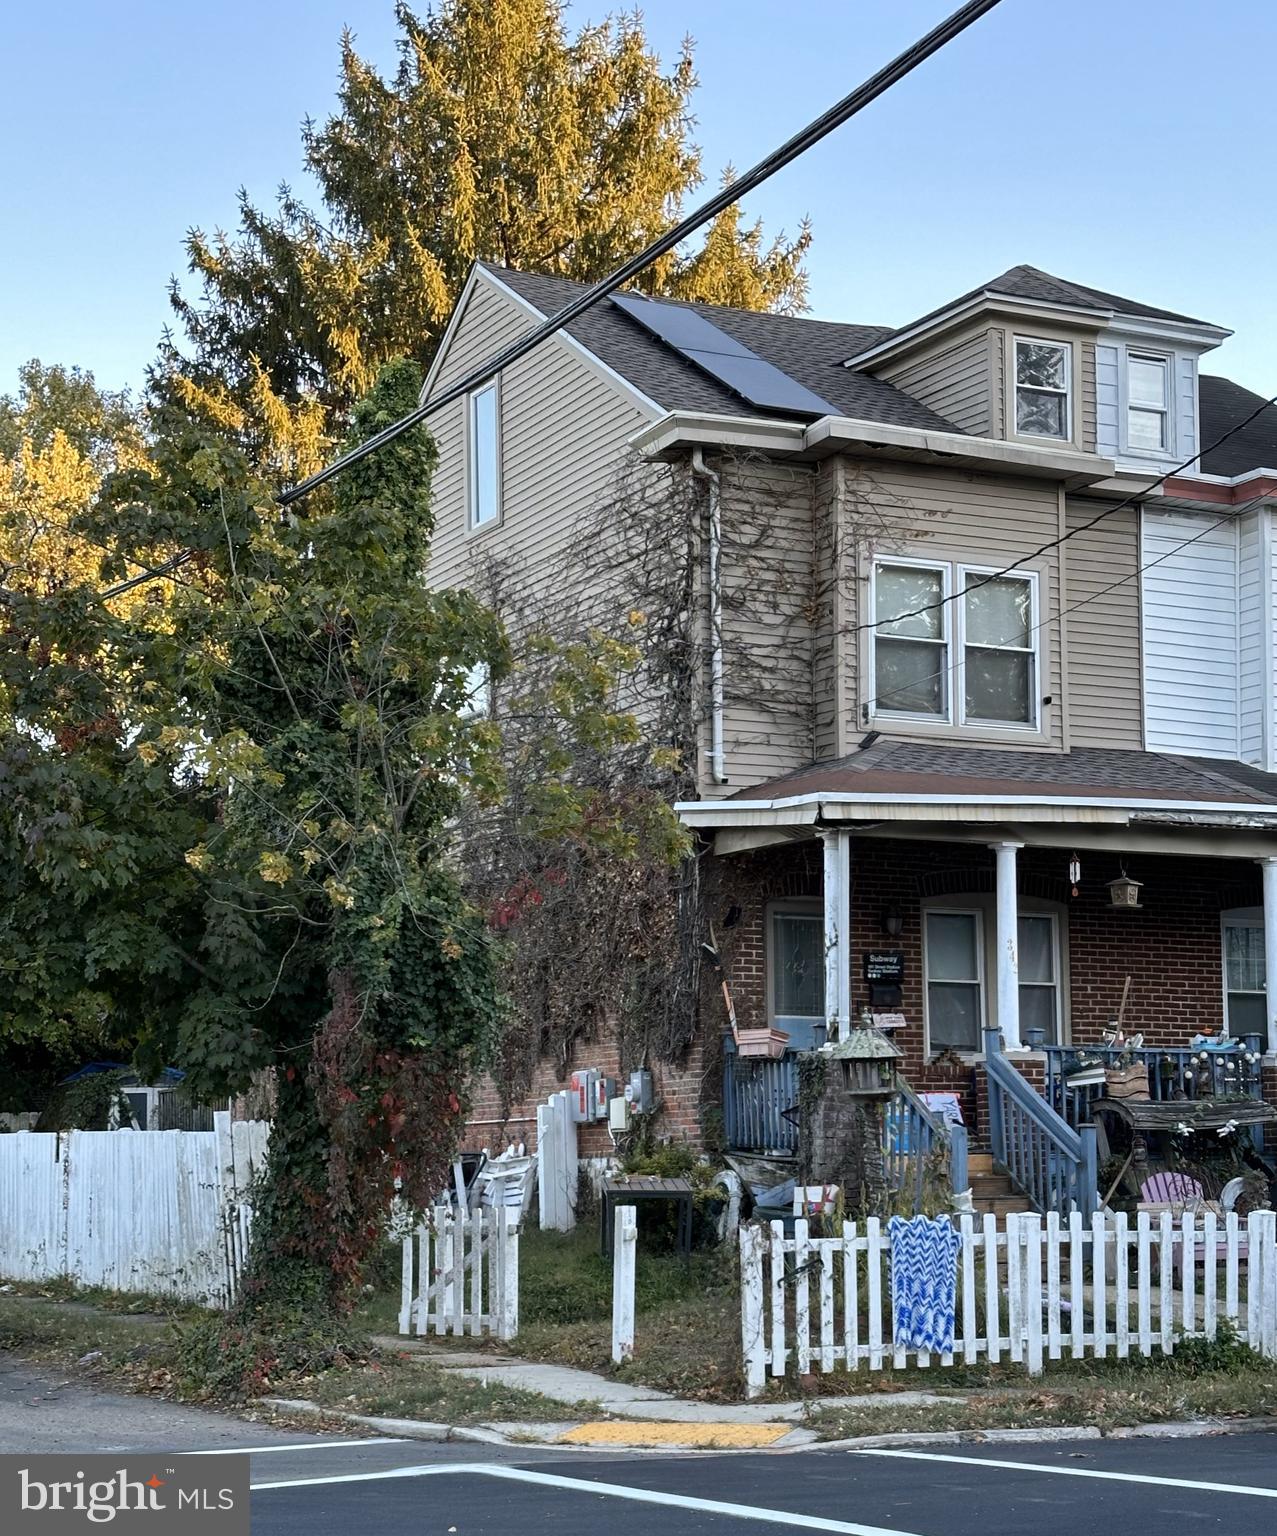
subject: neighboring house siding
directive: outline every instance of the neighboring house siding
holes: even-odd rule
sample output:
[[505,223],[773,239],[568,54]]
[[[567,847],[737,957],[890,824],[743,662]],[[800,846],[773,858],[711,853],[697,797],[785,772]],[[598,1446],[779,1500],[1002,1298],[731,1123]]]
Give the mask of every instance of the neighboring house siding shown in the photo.
[[938,350],[916,358],[882,374],[900,389],[925,404],[966,432],[985,437],[993,434],[993,352],[1000,343],[1000,333],[986,328]]
[[1265,651],[1272,643],[1266,622],[1268,614],[1266,586],[1272,582],[1271,562],[1265,564],[1262,519],[1266,514],[1252,513],[1245,517],[1238,528],[1239,722],[1240,757],[1245,761],[1259,765],[1265,762],[1266,713],[1265,692],[1271,685]]
[[1078,532],[1105,509],[1093,501],[1070,501],[1066,510],[1066,528],[1071,537],[1063,547],[1066,564],[1067,609],[1062,636],[1068,656],[1068,715],[1071,746],[1137,749],[1142,748],[1139,555],[1139,518],[1134,507],[1111,513],[1094,527]]
[[1238,751],[1238,654],[1239,632],[1236,528],[1230,524],[1214,528],[1215,516],[1144,512],[1142,539],[1142,596],[1146,737],[1148,749],[1236,758]]
[[1149,340],[1144,348],[1131,341],[1134,348],[1172,356],[1171,402],[1172,410],[1168,448],[1165,454],[1132,453],[1126,448],[1125,415],[1127,401],[1125,379],[1127,342],[1115,337],[1105,337],[1096,345],[1097,404],[1096,427],[1096,451],[1135,469],[1152,472],[1169,469],[1192,458],[1198,451],[1197,356],[1190,351],[1172,351]]
[[1096,348],[1090,340],[1083,340],[1077,348],[1080,365],[1079,402],[1081,435],[1080,440],[1083,451],[1095,452],[1097,427],[1097,383]]
[[[533,584],[554,574],[577,527],[614,489],[618,470],[627,455],[626,441],[648,418],[563,341],[555,339],[505,370],[501,380],[501,521],[474,532],[468,531],[465,400],[447,406],[429,421],[440,451],[432,489],[436,526],[427,578],[432,586],[466,586],[484,559],[494,556]],[[475,286],[456,327],[433,386],[442,389],[531,327],[536,320],[513,300],[482,279]]]
[[[850,533],[844,544],[859,561],[856,609],[868,619],[867,597],[872,556],[897,554],[997,568],[1024,557],[1039,576],[1039,621],[1046,620],[1059,609],[1058,557],[1054,552],[1035,560],[1036,551],[1059,538],[1059,505],[1056,487],[1051,483],[933,469],[920,465],[876,463],[866,468],[858,496],[854,478],[843,508]],[[922,727],[888,715],[878,715],[873,724],[895,737],[958,742],[1001,741],[1022,746],[1063,746],[1059,625],[1047,621],[1040,628],[1039,697],[1052,696],[1052,706],[1042,706],[1042,734],[995,728]],[[851,729],[862,728],[861,706],[873,697],[873,680],[869,673],[870,645],[845,648]]]
[[842,755],[847,749],[846,701],[840,696],[839,688],[846,671],[845,653],[855,640],[848,632],[846,617],[848,594],[839,553],[842,546],[840,511],[845,494],[844,459],[835,456],[817,467],[814,490],[815,548],[814,592],[817,618],[813,633],[814,755],[818,761]]

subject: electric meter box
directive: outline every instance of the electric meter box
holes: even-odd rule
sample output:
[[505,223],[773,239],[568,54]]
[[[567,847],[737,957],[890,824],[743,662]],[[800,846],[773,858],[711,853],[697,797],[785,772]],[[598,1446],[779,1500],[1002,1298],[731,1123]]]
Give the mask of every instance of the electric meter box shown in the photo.
[[625,1094],[626,1098],[630,1103],[635,1114],[644,1115],[652,1112],[654,1105],[654,1097],[652,1075],[648,1069],[640,1069],[631,1073]]
[[571,1079],[571,1117],[574,1124],[587,1123],[595,1117],[596,1086],[600,1077],[596,1069],[584,1069],[573,1073]]

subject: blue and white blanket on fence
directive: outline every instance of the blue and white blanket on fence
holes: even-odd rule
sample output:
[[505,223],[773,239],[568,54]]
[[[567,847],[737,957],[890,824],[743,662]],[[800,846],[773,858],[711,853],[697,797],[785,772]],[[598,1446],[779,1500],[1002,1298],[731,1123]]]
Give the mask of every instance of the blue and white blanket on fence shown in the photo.
[[910,1219],[892,1216],[888,1225],[891,1250],[891,1283],[895,1346],[939,1353],[952,1351],[955,1327],[957,1260],[962,1237],[951,1221],[917,1216]]

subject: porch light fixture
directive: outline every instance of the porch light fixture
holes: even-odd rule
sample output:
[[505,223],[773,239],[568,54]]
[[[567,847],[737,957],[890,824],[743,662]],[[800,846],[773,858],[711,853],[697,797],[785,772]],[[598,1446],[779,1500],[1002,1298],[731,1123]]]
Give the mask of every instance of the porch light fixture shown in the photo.
[[890,905],[883,909],[880,919],[880,925],[883,932],[893,939],[898,939],[902,934],[904,923],[904,916],[896,905]]
[[1110,908],[1117,910],[1141,910],[1139,893],[1142,888],[1142,882],[1131,879],[1123,868],[1121,876],[1106,883],[1110,894]]

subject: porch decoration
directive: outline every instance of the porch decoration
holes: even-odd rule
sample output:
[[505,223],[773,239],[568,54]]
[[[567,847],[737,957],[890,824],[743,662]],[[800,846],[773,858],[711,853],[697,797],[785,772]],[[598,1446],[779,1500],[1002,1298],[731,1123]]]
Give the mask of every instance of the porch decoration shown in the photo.
[[1081,875],[1081,862],[1078,854],[1074,852],[1069,859],[1068,874],[1071,898],[1078,898]]
[[1139,910],[1143,908],[1139,898],[1143,883],[1129,878],[1124,867],[1120,876],[1106,883],[1110,896],[1110,908],[1116,910]]
[[957,1227],[949,1219],[918,1216],[908,1219],[894,1215],[888,1223],[894,1343],[896,1348],[917,1349],[939,1354],[952,1353],[955,1328],[957,1261],[962,1239]]

